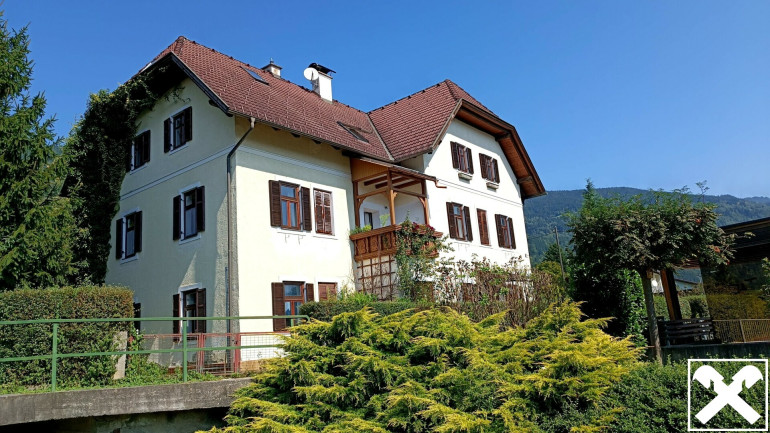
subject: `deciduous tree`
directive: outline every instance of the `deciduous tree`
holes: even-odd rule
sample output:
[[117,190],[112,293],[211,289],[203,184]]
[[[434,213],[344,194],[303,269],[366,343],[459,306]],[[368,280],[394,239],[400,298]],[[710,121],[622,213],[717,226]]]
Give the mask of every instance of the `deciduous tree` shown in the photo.
[[704,264],[712,265],[725,263],[730,257],[729,249],[733,239],[718,227],[715,205],[703,202],[694,202],[686,189],[670,192],[654,191],[650,200],[638,195],[625,200],[619,197],[603,198],[598,195],[589,180],[584,198],[583,206],[579,211],[568,216],[570,230],[573,234],[572,243],[576,258],[585,273],[599,281],[607,274],[625,270],[637,272],[642,279],[648,316],[648,325],[652,342],[658,350],[657,331],[650,281],[652,270],[672,269],[691,260],[697,260]]

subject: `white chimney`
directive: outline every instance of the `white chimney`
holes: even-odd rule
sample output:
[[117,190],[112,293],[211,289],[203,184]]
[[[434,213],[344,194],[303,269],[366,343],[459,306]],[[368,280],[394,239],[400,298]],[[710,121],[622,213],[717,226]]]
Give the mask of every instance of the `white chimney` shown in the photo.
[[329,73],[335,73],[335,71],[316,63],[311,63],[304,73],[305,78],[311,81],[313,91],[317,93],[321,98],[329,102],[333,102],[332,93],[332,86],[331,84],[332,78]]
[[269,64],[261,68],[263,70],[269,72],[273,75],[277,77],[280,77],[282,68],[274,63],[275,62],[271,59]]

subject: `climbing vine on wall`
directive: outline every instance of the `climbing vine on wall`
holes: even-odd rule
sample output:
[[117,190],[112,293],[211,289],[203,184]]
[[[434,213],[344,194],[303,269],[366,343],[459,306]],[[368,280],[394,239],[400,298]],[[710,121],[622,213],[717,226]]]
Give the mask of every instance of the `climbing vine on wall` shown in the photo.
[[64,194],[71,198],[77,220],[76,242],[74,248],[75,260],[78,264],[77,282],[101,283],[105,277],[110,246],[111,222],[119,207],[120,188],[127,169],[131,144],[136,132],[136,122],[141,113],[151,108],[159,98],[149,84],[154,75],[148,72],[133,78],[113,91],[102,90],[90,96],[85,113],[72,130],[63,150],[71,162],[71,173],[65,181]]
[[396,231],[396,252],[395,259],[397,267],[397,275],[399,291],[403,297],[419,301],[432,300],[433,286],[430,282],[434,280],[441,263],[437,258],[443,252],[451,251],[445,237],[438,236],[434,228],[429,225],[422,225],[412,222],[407,218]]

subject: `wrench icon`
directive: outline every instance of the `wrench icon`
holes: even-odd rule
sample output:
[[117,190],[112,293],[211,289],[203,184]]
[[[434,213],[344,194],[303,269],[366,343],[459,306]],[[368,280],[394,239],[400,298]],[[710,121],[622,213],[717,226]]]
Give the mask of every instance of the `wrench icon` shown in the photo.
[[763,375],[757,367],[749,365],[744,367],[733,376],[733,382],[729,385],[725,384],[722,376],[712,366],[704,365],[697,369],[692,377],[706,388],[710,390],[712,382],[717,396],[699,412],[695,416],[701,423],[705,424],[710,420],[723,408],[728,405],[732,407],[751,424],[755,423],[761,416],[739,396],[745,382],[747,389],[752,387],[755,383],[763,379]]

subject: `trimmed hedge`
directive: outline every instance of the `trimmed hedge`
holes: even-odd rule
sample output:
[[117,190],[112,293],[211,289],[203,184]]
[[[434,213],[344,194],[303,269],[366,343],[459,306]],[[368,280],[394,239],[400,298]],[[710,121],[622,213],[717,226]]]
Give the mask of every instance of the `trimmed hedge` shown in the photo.
[[411,309],[424,309],[430,307],[430,304],[418,303],[406,300],[390,301],[381,301],[365,300],[358,298],[333,300],[315,302],[310,302],[303,304],[300,308],[300,314],[306,315],[313,319],[327,322],[331,321],[333,317],[343,313],[359,311],[365,307],[369,307],[374,313],[384,316]]
[[[133,318],[133,291],[124,288],[97,286],[82,286],[34,290],[30,289],[0,292],[0,321],[64,318]],[[115,349],[115,335],[121,331],[129,331],[132,327],[131,322],[113,323],[63,324],[59,325],[58,353],[70,353],[108,351]],[[52,332],[53,327],[50,323],[29,325],[0,325],[0,358],[51,354]],[[102,385],[110,381],[115,372],[115,358],[110,356],[65,358],[58,362],[57,384],[61,386],[79,386]],[[0,385],[46,385],[50,383],[51,364],[49,360],[0,363]]]

